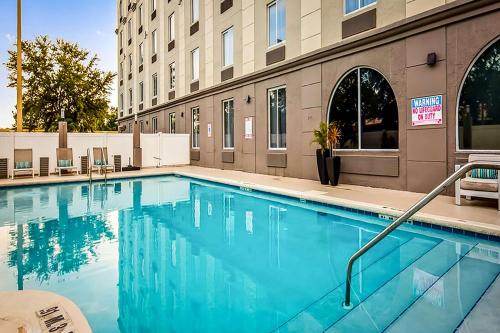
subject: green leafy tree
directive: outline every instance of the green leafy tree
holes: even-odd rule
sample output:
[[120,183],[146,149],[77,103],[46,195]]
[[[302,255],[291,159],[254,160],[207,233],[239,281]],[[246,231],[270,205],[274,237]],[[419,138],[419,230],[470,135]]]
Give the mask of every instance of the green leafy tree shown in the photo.
[[[102,71],[97,67],[99,60],[96,55],[92,55],[86,50],[80,48],[77,43],[72,43],[59,39],[52,41],[46,36],[40,36],[30,41],[23,41],[23,126],[31,131],[35,130],[56,131],[63,111],[69,131],[88,132],[99,130],[99,126],[108,122],[109,100],[112,84],[115,74],[107,71]],[[8,87],[16,87],[16,50],[10,50],[6,66],[8,70]],[[14,111],[14,120],[17,115]]]

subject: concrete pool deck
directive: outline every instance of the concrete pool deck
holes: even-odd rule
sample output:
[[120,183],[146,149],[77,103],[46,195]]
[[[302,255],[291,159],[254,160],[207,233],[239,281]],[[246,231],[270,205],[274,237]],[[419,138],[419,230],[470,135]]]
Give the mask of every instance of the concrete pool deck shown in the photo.
[[[191,166],[148,168],[137,171],[113,173],[108,173],[108,179],[174,174],[223,183],[231,185],[295,197],[303,199],[368,211],[390,216],[398,216],[405,210],[422,198],[424,194],[411,192],[341,184],[336,187],[325,185],[321,185],[318,181],[285,177],[248,173],[240,171],[224,170]],[[462,198],[462,206],[455,206],[454,197],[446,196],[439,196],[430,203],[412,218],[413,220],[489,235],[500,236],[500,212],[497,208],[497,201],[473,200],[469,201]],[[89,180],[87,175],[61,176],[52,175],[47,177],[8,179],[0,179],[0,188],[14,186],[48,184],[81,181]],[[94,180],[102,180],[104,176],[94,174]]]

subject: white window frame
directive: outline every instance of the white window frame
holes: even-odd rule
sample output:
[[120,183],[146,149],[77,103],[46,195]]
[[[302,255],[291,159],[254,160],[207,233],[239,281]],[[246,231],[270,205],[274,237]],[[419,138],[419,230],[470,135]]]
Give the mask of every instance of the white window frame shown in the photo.
[[133,89],[131,88],[129,88],[129,107],[132,107],[133,105]]
[[[223,149],[226,150],[234,150],[235,139],[234,122],[234,117],[235,113],[234,106],[234,100],[235,99],[231,98],[222,101],[222,127]],[[231,146],[226,146],[225,133],[225,104],[231,102],[232,102],[233,108],[232,107],[233,119],[232,142],[234,144]]]
[[267,45],[268,49],[274,48],[285,43],[286,43],[286,11],[285,14],[285,37],[282,41],[278,42],[275,43],[271,45],[269,38],[269,17],[270,13],[269,12],[269,8],[274,5],[276,5],[276,12],[275,19],[276,29],[275,34],[276,32],[275,40],[277,40],[278,28],[278,3],[286,0],[275,0],[267,4],[266,11],[267,17],[266,15],[267,20],[266,21],[267,29],[266,33]]
[[[223,68],[232,67],[234,64],[234,31],[233,26],[232,26],[222,32],[222,66]],[[226,52],[226,43],[225,36],[229,33],[233,34],[232,35],[232,42],[230,46],[230,51],[232,55],[231,58],[231,63],[226,63],[227,60],[225,56]]]
[[462,78],[457,94],[456,100],[455,117],[455,151],[458,153],[467,153],[471,154],[476,153],[491,153],[495,154],[500,152],[500,150],[470,149],[460,149],[459,134],[459,108],[460,98],[462,93],[463,87],[472,69],[477,62],[486,51],[495,43],[500,40],[499,36],[491,41],[478,52],[474,58],[470,63],[467,70]]
[[123,80],[124,76],[124,67],[123,62],[124,61],[120,62],[119,69],[119,79],[122,80]]
[[[199,150],[200,148],[201,128],[200,114],[199,110],[199,106],[196,106],[191,108],[191,148],[195,150]],[[194,145],[195,142],[194,138],[195,134],[194,128],[195,130],[194,115],[195,111],[197,111],[198,118],[198,122],[197,127],[198,131],[197,146]]]
[[127,23],[127,32],[128,34],[127,33],[128,40],[131,40],[132,38],[132,18],[130,18]]
[[[359,66],[350,69],[339,79],[334,88],[331,94],[329,102],[328,101],[326,120],[330,119],[330,114],[331,106],[333,102],[333,98],[339,86],[343,81],[352,71],[357,70],[357,95],[358,101],[357,110],[358,132],[358,148],[335,148],[339,151],[352,152],[366,151],[373,152],[398,152],[400,149],[400,134],[398,128],[398,149],[384,149],[378,148],[374,149],[366,148],[361,148],[362,141],[361,140],[362,131],[361,128],[361,91],[360,87],[361,81],[361,74],[360,76],[361,69],[368,69],[373,70],[377,72],[384,77],[384,78],[389,84],[395,95],[394,90],[390,84],[390,82],[384,74],[378,70],[372,67],[368,66]],[[398,116],[398,124],[400,124],[399,114]]]
[[141,120],[139,122],[140,133],[144,133],[144,122],[145,121]]
[[129,73],[132,73],[133,71],[133,63],[132,54],[129,54],[128,58],[129,62]]
[[175,90],[176,80],[176,73],[175,62],[171,62],[173,63],[169,64],[169,90],[171,91]]
[[357,0],[358,2],[358,8],[348,13],[346,12],[347,8],[346,0],[343,0],[343,12],[344,16],[348,16],[352,14],[356,13],[360,11],[375,5],[377,4],[378,0],[374,2],[367,5],[361,6],[361,0]]
[[138,11],[138,15],[139,27],[143,26],[144,19],[143,14],[143,5],[141,5],[143,4],[139,5]]
[[[175,112],[171,112],[168,114],[169,132],[169,133],[174,134],[175,134],[176,130],[175,128],[176,114]],[[172,130],[173,128],[173,132]]]
[[[199,21],[200,17],[200,0],[192,0],[190,1],[191,7],[191,24],[193,24]],[[195,6],[192,5],[196,2],[197,4],[197,10],[195,13]]]
[[152,33],[152,55],[153,55],[157,54],[157,30],[155,29]]
[[158,134],[158,117],[156,116],[154,117],[152,117],[152,133],[156,134],[157,132]]
[[124,48],[123,47],[123,30],[120,30],[119,39],[120,49]]
[[168,41],[170,42],[174,40],[175,40],[175,12],[172,13],[172,14],[168,16]]
[[144,62],[144,44],[142,41],[139,46],[139,65],[142,65]]
[[142,80],[140,83],[139,81],[139,103],[142,104],[144,100],[144,84]]
[[120,92],[119,104],[120,110],[123,111],[124,109],[124,96],[123,91],[121,94]]
[[[285,89],[285,101],[286,99],[286,85],[282,85],[280,86],[279,86],[267,89],[267,110],[268,116],[267,114],[268,126],[267,132],[268,140],[268,150],[279,151],[283,151],[287,150],[287,147],[281,147],[281,144],[278,144],[278,147],[274,148],[271,147],[271,113],[270,106],[271,108],[270,97],[270,92],[274,91],[278,92],[277,91],[281,89]],[[277,111],[276,116],[276,123],[278,127],[279,121],[279,114]],[[279,133],[277,133],[278,137],[277,141],[279,141]],[[278,94],[276,93],[277,102],[278,100]],[[287,110],[285,106],[285,108],[285,113]]]
[[158,77],[157,73],[153,73],[155,74],[152,74],[152,94],[153,98],[157,97],[158,95]]
[[[199,81],[200,67],[200,53],[199,46],[191,51],[191,81],[194,82]],[[195,53],[197,56],[197,68],[196,77],[195,75]]]

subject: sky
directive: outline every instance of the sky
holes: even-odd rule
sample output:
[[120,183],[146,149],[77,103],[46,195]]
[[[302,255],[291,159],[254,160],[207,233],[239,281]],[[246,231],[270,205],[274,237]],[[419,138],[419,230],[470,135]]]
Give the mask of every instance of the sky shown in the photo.
[[[39,35],[48,35],[50,39],[62,38],[68,41],[76,42],[82,47],[101,58],[98,67],[103,70],[117,72],[116,55],[116,36],[114,32],[117,22],[115,6],[117,0],[22,0],[22,22],[23,26],[22,35],[22,40],[31,39]],[[8,58],[7,50],[15,48],[16,38],[16,30],[17,0],[0,0],[0,128],[12,127],[13,121],[12,113],[16,103],[16,89],[7,87],[7,73],[5,65]],[[116,106],[116,83],[113,83],[113,92],[110,98],[111,105]]]

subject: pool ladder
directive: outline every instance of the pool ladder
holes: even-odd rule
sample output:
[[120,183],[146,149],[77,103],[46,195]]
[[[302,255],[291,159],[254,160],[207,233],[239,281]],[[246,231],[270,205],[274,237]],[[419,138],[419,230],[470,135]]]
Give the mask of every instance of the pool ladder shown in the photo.
[[106,156],[104,154],[104,148],[102,147],[100,147],[101,152],[102,162],[104,166],[104,177],[105,185],[107,185],[107,161],[108,163]]
[[352,267],[355,261],[359,258],[388,235],[425,206],[449,186],[451,185],[470,170],[480,168],[493,169],[500,170],[500,163],[496,162],[478,161],[474,161],[466,164],[456,171],[414,205],[406,211],[398,218],[357,251],[351,256],[348,262],[346,276],[346,290],[344,303],[342,304],[345,309],[350,309],[353,307],[350,296],[351,290]]

